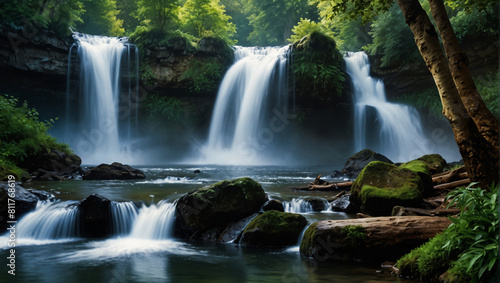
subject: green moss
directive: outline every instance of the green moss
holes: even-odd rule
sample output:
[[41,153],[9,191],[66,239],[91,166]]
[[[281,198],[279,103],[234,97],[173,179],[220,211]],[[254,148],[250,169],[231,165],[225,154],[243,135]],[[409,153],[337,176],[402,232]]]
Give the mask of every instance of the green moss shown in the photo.
[[362,171],[351,187],[351,202],[360,208],[364,212],[375,215],[390,215],[393,207],[397,205],[406,206],[411,206],[416,205],[421,202],[422,198],[423,187],[420,177],[411,170],[386,163],[378,161],[374,161],[369,163]]
[[[414,160],[400,165],[400,168],[405,168],[410,170],[417,174],[420,178],[423,186],[424,192],[432,190],[433,186],[431,172],[430,168],[428,163],[419,159],[418,160]],[[441,166],[441,170],[442,172],[442,168]]]
[[302,215],[298,214],[284,212],[280,212],[275,210],[271,210],[259,215],[252,220],[247,226],[244,231],[244,233],[252,231],[256,229],[265,231],[270,234],[279,234],[290,229],[290,227],[303,227],[308,223]]
[[430,155],[425,155],[417,159],[418,160],[422,161],[428,165],[430,173],[435,174],[443,172],[443,170],[447,165],[447,164],[446,160],[442,158],[439,154],[428,154]]
[[16,166],[9,162],[0,159],[0,181],[6,181],[8,180],[8,176],[11,175],[15,176],[16,180],[19,181],[24,181],[30,179],[30,177],[29,173],[22,169]]
[[316,238],[317,230],[316,228],[319,222],[315,222],[308,227],[304,233],[303,237],[301,241],[300,246],[301,253],[305,253],[307,254],[309,250],[313,247],[313,244]]
[[358,226],[348,225],[343,227],[340,231],[340,235],[344,241],[346,247],[349,248],[356,249],[364,247],[367,239],[368,238],[366,232],[362,226]]

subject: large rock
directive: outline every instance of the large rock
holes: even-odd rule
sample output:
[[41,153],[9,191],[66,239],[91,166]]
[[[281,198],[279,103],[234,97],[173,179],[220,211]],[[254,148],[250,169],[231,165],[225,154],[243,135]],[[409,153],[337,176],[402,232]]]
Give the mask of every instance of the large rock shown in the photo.
[[429,154],[416,159],[422,161],[428,165],[431,174],[435,174],[443,172],[443,170],[447,165],[447,161],[438,154]]
[[356,180],[352,183],[350,200],[352,205],[364,213],[375,216],[386,215],[391,215],[392,208],[397,205],[412,207],[417,206],[422,202],[424,189],[421,179],[414,171],[391,164],[378,161],[375,161],[368,164],[362,171]]
[[298,214],[289,213],[272,210],[259,215],[250,222],[243,232],[240,243],[247,246],[287,246],[296,245],[303,230],[307,224],[307,220],[302,215]]
[[381,161],[386,163],[393,164],[393,162],[386,157],[369,149],[365,149],[351,156],[346,162],[343,169],[339,172],[337,177],[344,176],[355,179],[366,165],[373,161]]
[[26,160],[22,166],[23,168],[27,168],[32,174],[34,178],[41,180],[62,180],[82,175],[84,172],[80,166],[82,161],[78,155],[57,150],[52,150],[49,152],[45,152],[41,153],[29,160]]
[[229,181],[221,181],[210,186],[198,189],[183,196],[178,201],[176,207],[176,219],[175,230],[177,235],[182,237],[195,238],[200,237],[202,233],[214,228],[219,227],[223,228],[230,223],[235,222],[256,212],[260,211],[261,206],[266,202],[267,197],[260,184],[249,178],[241,178]]
[[[0,233],[4,232],[10,225],[6,222],[12,220],[17,221],[24,215],[29,212],[35,209],[38,199],[36,196],[24,188],[13,180],[10,182],[0,182]],[[15,206],[13,213],[14,218],[8,217],[10,216],[8,203],[9,203],[8,199],[13,199]]]
[[430,193],[433,189],[433,183],[432,178],[431,171],[427,163],[418,159],[400,165],[399,167],[401,168],[405,168],[410,170],[417,174],[420,178],[422,182],[424,196],[430,194]]
[[103,238],[109,236],[111,233],[111,201],[104,197],[97,194],[93,194],[88,197],[84,200],[79,205],[83,221],[82,225],[83,229],[83,236],[87,237],[96,238]]
[[101,164],[98,166],[93,168],[85,173],[85,174],[82,178],[85,180],[114,180],[137,179],[144,179],[145,177],[144,173],[141,170],[130,167],[132,166],[122,164],[117,162],[115,162],[110,165],[108,164]]
[[300,247],[301,254],[321,261],[332,260],[346,262],[375,262],[379,263],[386,260],[395,260],[441,232],[452,223],[447,217],[409,216],[407,217],[377,217],[357,219],[319,221],[310,225],[304,234]]

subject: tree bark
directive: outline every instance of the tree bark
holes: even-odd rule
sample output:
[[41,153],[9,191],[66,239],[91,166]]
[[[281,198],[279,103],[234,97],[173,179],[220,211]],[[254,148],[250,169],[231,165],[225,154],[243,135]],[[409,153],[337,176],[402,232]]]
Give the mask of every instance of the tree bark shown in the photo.
[[438,36],[426,13],[421,6],[418,0],[396,0],[403,13],[406,22],[414,34],[415,42],[437,86],[443,107],[443,114],[449,121],[454,133],[455,139],[471,180],[480,182],[483,187],[486,187],[492,183],[498,181],[498,153],[490,143],[485,140],[478,130],[476,125],[469,115],[463,104],[455,84],[449,68],[448,63],[442,51],[439,43]]
[[443,0],[429,0],[432,16],[435,22],[441,38],[448,61],[449,67],[459,94],[466,109],[476,125],[479,131],[488,142],[492,144],[498,153],[498,120],[487,107],[480,95],[470,74],[469,63],[467,56],[460,46],[452,27],[444,5]]

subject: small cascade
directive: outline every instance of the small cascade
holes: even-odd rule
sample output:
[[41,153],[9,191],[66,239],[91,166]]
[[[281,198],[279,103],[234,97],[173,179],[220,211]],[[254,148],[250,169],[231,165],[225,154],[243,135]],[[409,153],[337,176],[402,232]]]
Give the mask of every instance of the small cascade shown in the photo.
[[39,201],[36,206],[35,210],[26,215],[19,221],[16,232],[18,237],[22,239],[25,238],[37,240],[54,240],[79,237],[79,210],[76,202],[67,201],[65,202],[59,202]]
[[405,161],[431,152],[424,146],[426,138],[423,133],[420,118],[418,112],[412,107],[406,105],[388,102],[386,98],[383,82],[370,76],[370,66],[368,56],[363,52],[349,52],[344,59],[346,63],[346,71],[351,76],[354,89],[354,140],[356,152],[366,148],[371,149],[385,155],[394,161]]
[[138,210],[134,203],[130,202],[111,202],[112,227],[113,234],[118,235],[127,235],[131,232],[132,226],[138,215]]
[[[137,122],[138,94],[138,52],[136,46],[127,43],[127,38],[117,38],[73,33],[76,42],[78,58],[75,64],[71,64],[72,53],[73,48],[70,49],[68,68],[67,107],[67,140],[79,155],[84,157],[84,162],[90,164],[106,162],[110,163],[115,161],[126,162],[130,159],[131,147],[134,140],[133,129]],[[70,87],[71,69],[72,65],[79,66],[79,87]],[[80,97],[76,105],[71,102],[71,96]]]
[[129,236],[131,238],[147,239],[156,240],[161,240],[171,238],[175,214],[175,202],[171,203],[164,201],[160,201],[157,205],[153,204],[149,206],[143,205],[139,210],[136,218],[132,226],[131,232]]
[[286,201],[282,202],[284,207],[284,211],[286,212],[295,213],[307,213],[312,212],[314,211],[312,206],[311,203],[306,200],[298,198],[293,198],[290,202]]
[[219,89],[213,112],[207,144],[201,150],[206,162],[218,164],[262,164],[269,160],[269,154],[276,154],[277,146],[275,146],[278,135],[282,132],[289,122],[280,120],[287,117],[289,100],[288,93],[288,70],[291,60],[290,46],[274,47],[234,47],[235,62],[226,73]]

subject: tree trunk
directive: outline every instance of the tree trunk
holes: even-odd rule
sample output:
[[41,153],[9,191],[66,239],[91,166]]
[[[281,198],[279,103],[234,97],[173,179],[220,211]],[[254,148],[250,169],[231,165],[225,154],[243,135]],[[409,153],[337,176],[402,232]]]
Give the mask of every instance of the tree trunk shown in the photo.
[[478,130],[476,125],[469,115],[463,104],[455,84],[449,68],[448,63],[442,51],[439,43],[438,36],[426,13],[422,8],[418,0],[396,0],[404,15],[406,22],[414,34],[416,44],[428,68],[432,75],[439,92],[443,108],[443,114],[449,121],[454,133],[455,138],[469,175],[470,181],[479,181],[483,187],[485,187],[498,180],[498,153],[490,143],[485,140]]
[[486,106],[479,93],[471,76],[468,64],[469,64],[467,56],[460,46],[452,27],[444,5],[443,0],[429,0],[432,16],[435,22],[440,35],[449,64],[449,67],[459,94],[466,109],[476,125],[479,131],[488,142],[492,144],[496,152],[498,152],[498,122],[496,118]]

